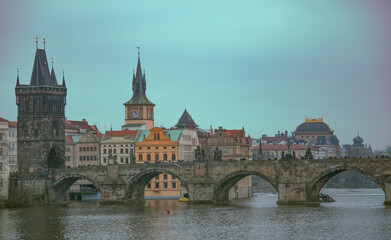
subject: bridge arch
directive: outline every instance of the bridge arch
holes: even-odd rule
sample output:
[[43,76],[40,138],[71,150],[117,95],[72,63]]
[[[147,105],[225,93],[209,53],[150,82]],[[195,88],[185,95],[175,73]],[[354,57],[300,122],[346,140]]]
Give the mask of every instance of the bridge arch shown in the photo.
[[216,202],[228,202],[229,198],[229,190],[239,181],[245,177],[249,176],[254,175],[258,176],[262,178],[272,185],[277,192],[278,190],[276,180],[260,172],[255,171],[251,171],[241,170],[242,171],[237,171],[230,174],[225,177],[220,181],[216,184],[214,195],[214,199],[212,199]]
[[307,197],[309,201],[314,202],[318,202],[319,200],[319,194],[321,190],[328,181],[335,176],[340,173],[347,171],[355,171],[360,173],[368,177],[372,180],[385,192],[383,181],[379,178],[376,177],[371,173],[367,171],[360,168],[351,167],[343,166],[337,166],[320,173],[317,177],[312,180],[309,185],[308,193]]
[[100,186],[97,182],[90,178],[86,176],[78,174],[69,174],[61,176],[55,183],[54,186],[55,193],[57,198],[60,199],[64,198],[66,193],[75,182],[79,180],[86,180],[93,184],[95,188],[99,191],[100,190]]
[[184,187],[188,190],[188,184],[181,176],[174,172],[166,169],[162,169],[158,168],[160,169],[152,169],[143,171],[139,173],[131,179],[130,183],[127,185],[126,190],[125,196],[127,200],[134,201],[144,201],[144,197],[145,191],[144,191],[147,185],[152,179],[160,174],[165,173],[166,173],[177,178]]

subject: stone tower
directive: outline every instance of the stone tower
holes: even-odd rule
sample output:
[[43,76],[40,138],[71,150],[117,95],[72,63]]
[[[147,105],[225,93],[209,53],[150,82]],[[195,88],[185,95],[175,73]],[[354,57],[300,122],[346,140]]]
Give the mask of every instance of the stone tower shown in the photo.
[[65,110],[67,90],[64,77],[61,85],[58,86],[52,63],[51,73],[49,69],[45,49],[38,49],[37,45],[33,69],[31,77],[30,84],[20,84],[18,75],[15,89],[16,97],[16,103],[18,107],[17,128],[18,133],[17,140],[18,147],[17,152],[19,174],[23,176],[39,171],[45,171],[64,167],[65,143]]
[[156,105],[149,101],[146,95],[146,84],[145,71],[143,74],[140,61],[140,51],[138,54],[138,61],[137,66],[136,73],[133,73],[133,80],[132,84],[133,96],[128,102],[124,103],[125,107],[125,124],[122,129],[136,130],[134,129],[144,129],[149,130],[154,127],[154,106]]

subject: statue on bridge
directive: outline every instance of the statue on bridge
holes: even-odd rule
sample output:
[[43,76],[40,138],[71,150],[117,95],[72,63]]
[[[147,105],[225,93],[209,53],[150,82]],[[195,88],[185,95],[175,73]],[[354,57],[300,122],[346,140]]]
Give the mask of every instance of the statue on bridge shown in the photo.
[[195,161],[202,162],[206,161],[205,155],[205,151],[200,149],[200,146],[198,145],[196,150],[195,153]]
[[304,159],[313,159],[313,155],[312,155],[310,147],[309,146],[305,154]]
[[216,161],[222,161],[222,152],[217,146],[216,149],[214,151],[214,155],[213,160]]

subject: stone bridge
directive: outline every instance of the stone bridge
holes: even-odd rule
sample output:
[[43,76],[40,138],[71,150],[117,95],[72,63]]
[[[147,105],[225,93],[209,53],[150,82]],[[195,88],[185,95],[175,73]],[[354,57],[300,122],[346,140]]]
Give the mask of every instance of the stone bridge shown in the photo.
[[391,205],[391,159],[383,158],[361,159],[333,159],[311,160],[296,159],[290,160],[255,161],[201,162],[193,162],[146,164],[116,165],[58,170],[49,176],[49,180],[57,200],[64,199],[68,190],[73,183],[80,179],[88,180],[101,192],[101,203],[128,202],[144,201],[144,190],[149,181],[161,173],[168,173],[178,178],[189,193],[189,203],[202,203],[227,202],[229,189],[235,185],[240,179],[250,175],[255,175],[261,177],[270,183],[278,192],[278,204],[298,204],[315,205],[319,204],[319,193],[325,183],[338,173],[349,170],[355,170],[369,177],[379,185],[385,193],[384,205]]

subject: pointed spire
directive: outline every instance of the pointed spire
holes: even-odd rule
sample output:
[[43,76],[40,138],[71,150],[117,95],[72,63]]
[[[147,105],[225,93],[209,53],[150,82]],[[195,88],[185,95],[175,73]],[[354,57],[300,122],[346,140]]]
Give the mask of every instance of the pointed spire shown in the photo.
[[53,64],[54,62],[52,57],[51,59],[52,67],[50,75],[51,81],[52,79],[52,84],[54,85],[58,85],[57,82],[56,76],[54,70],[54,66],[53,68],[54,64]]
[[36,37],[36,49],[38,49],[38,37]]
[[66,87],[65,80],[64,69],[62,69],[63,77],[62,82],[62,86],[65,87]]
[[17,79],[16,86],[19,86],[20,85],[19,78],[19,70],[17,67]]

